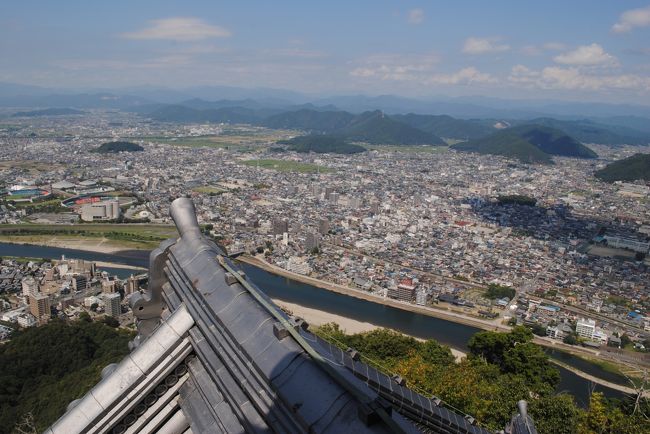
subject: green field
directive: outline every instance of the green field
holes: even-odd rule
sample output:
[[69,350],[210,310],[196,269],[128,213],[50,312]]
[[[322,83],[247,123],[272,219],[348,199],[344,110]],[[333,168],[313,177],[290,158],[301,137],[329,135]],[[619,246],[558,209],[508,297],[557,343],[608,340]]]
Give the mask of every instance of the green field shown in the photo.
[[255,129],[251,130],[234,129],[232,130],[225,130],[222,134],[205,136],[191,137],[138,137],[138,139],[157,143],[188,147],[200,147],[219,148],[240,151],[246,151],[253,150],[273,144],[278,140],[289,137],[292,133],[282,130]]
[[261,159],[259,160],[250,160],[242,161],[242,164],[249,166],[275,170],[281,172],[315,173],[319,172],[324,173],[331,172],[331,169],[313,164],[293,161],[270,159]]
[[226,191],[225,189],[213,186],[199,186],[201,187],[196,187],[191,190],[198,193],[209,194],[218,194],[223,193]]
[[100,224],[89,223],[85,224],[57,225],[30,224],[10,225],[4,224],[0,226],[0,241],[35,243],[46,243],[55,239],[60,242],[86,240],[93,243],[99,243],[103,240],[107,240],[109,245],[132,249],[149,249],[158,246],[161,241],[178,235],[175,227],[170,225],[132,224]]

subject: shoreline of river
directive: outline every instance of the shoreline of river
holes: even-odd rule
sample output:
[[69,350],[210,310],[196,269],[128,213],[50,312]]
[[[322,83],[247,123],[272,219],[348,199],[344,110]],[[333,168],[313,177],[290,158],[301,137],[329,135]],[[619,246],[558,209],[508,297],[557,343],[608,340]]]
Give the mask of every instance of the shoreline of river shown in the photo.
[[[247,255],[241,255],[237,260],[275,275],[333,292],[392,307],[437,318],[442,320],[490,331],[509,331],[510,327],[502,325],[498,325],[477,319],[464,317],[460,314],[401,302],[377,296],[363,291],[290,272],[272,264]],[[588,349],[570,347],[566,344],[535,336],[533,342],[543,347],[565,352],[589,362],[585,357],[598,358],[598,352]],[[624,385],[609,381],[572,367],[571,372],[585,379],[625,393],[634,393],[633,389]],[[550,356],[551,361],[562,367],[571,366]]]

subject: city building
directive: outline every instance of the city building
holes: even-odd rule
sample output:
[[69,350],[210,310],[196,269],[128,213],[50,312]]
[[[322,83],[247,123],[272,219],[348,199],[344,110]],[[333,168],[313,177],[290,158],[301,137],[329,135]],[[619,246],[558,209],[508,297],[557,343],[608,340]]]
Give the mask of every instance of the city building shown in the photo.
[[416,288],[411,279],[403,279],[397,286],[389,287],[388,290],[388,297],[396,299],[403,301],[412,302],[415,298],[415,290]]
[[105,314],[114,318],[118,318],[121,313],[120,302],[121,302],[121,298],[119,293],[108,293],[103,296],[105,308]]
[[88,288],[88,279],[86,275],[80,274],[76,274],[78,275],[73,276],[71,281],[72,283],[72,289],[76,291],[80,291],[84,290]]
[[427,298],[427,294],[426,290],[422,289],[421,289],[416,292],[416,304],[418,305],[425,306],[426,304]]
[[312,251],[312,250],[320,248],[320,237],[318,233],[316,232],[309,232],[306,234],[305,249],[308,251]]
[[576,326],[576,332],[579,336],[584,338],[591,339],[594,337],[595,330],[596,328],[595,321],[590,319],[578,319]]
[[50,300],[49,296],[40,293],[36,293],[29,296],[29,305],[31,314],[36,318],[39,323],[44,323],[48,321],[50,317],[51,308],[50,307]]
[[320,219],[318,229],[319,227],[319,233],[322,235],[327,235],[329,231],[330,227],[329,220],[325,219]]
[[36,280],[31,276],[24,277],[21,283],[22,287],[22,295],[25,297],[29,297],[29,296],[38,292],[38,284]]
[[277,219],[273,219],[273,234],[276,235],[281,235],[285,233],[288,233],[288,221],[287,219],[283,219],[275,218]]
[[115,200],[103,201],[101,202],[84,204],[81,208],[81,218],[83,221],[116,220],[120,215],[119,201]]

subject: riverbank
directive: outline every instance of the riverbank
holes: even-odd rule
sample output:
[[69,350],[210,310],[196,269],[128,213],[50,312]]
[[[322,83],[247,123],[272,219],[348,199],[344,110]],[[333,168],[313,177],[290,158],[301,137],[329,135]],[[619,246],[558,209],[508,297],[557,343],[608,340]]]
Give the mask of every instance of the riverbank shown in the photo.
[[[627,394],[636,395],[636,390],[630,387],[611,382],[589,374],[574,367],[570,365],[553,358],[549,358],[550,362],[554,364],[572,372],[580,377],[590,381],[612,389],[620,391]],[[643,391],[643,397],[646,398],[650,397],[650,391]]]
[[34,235],[24,236],[13,236],[1,235],[0,242],[12,244],[23,244],[80,250],[90,252],[96,252],[106,254],[111,254],[126,250],[148,250],[148,248],[137,242],[121,241],[112,240],[102,237],[75,237],[53,236],[38,236]]
[[[297,304],[278,299],[272,299],[280,308],[287,312],[302,318],[308,322],[312,326],[320,326],[329,323],[336,323],[347,334],[355,334],[362,333],[382,328],[382,327],[371,323],[358,321],[350,318],[328,312],[322,310],[305,307]],[[466,356],[466,353],[454,348],[450,347],[450,349],[457,361]],[[422,339],[415,337],[419,340],[423,340]]]
[[[367,292],[298,274],[288,271],[260,259],[246,255],[236,258],[242,262],[258,268],[275,275],[337,293],[415,313],[421,314],[451,322],[490,331],[509,331],[511,327],[493,322],[465,316],[459,313],[401,302],[372,294]],[[604,357],[600,351],[569,345],[559,341],[544,337],[535,336],[533,342],[544,347],[564,352],[587,360],[608,362],[619,368],[627,368],[619,362],[609,357]],[[588,379],[597,378],[585,372],[583,378]]]
[[378,296],[370,293],[345,286],[325,281],[291,272],[257,258],[246,255],[242,255],[236,260],[262,269],[270,273],[341,294],[350,296],[412,312],[419,313],[462,324],[487,330],[493,330],[509,331],[510,327],[487,320],[468,317],[455,312],[416,305]]

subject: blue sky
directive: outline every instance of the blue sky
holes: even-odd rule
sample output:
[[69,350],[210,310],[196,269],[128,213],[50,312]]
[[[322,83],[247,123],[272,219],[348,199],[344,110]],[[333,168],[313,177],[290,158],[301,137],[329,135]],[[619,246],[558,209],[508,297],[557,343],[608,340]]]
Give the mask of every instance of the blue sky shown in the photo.
[[650,0],[638,1],[573,0],[569,1],[335,1],[130,1],[21,1],[5,2],[0,19],[0,81],[66,88],[114,88],[145,85],[176,87],[215,85],[283,88],[314,94],[397,94],[409,96],[482,95],[509,98],[542,98],[645,103],[650,95]]

